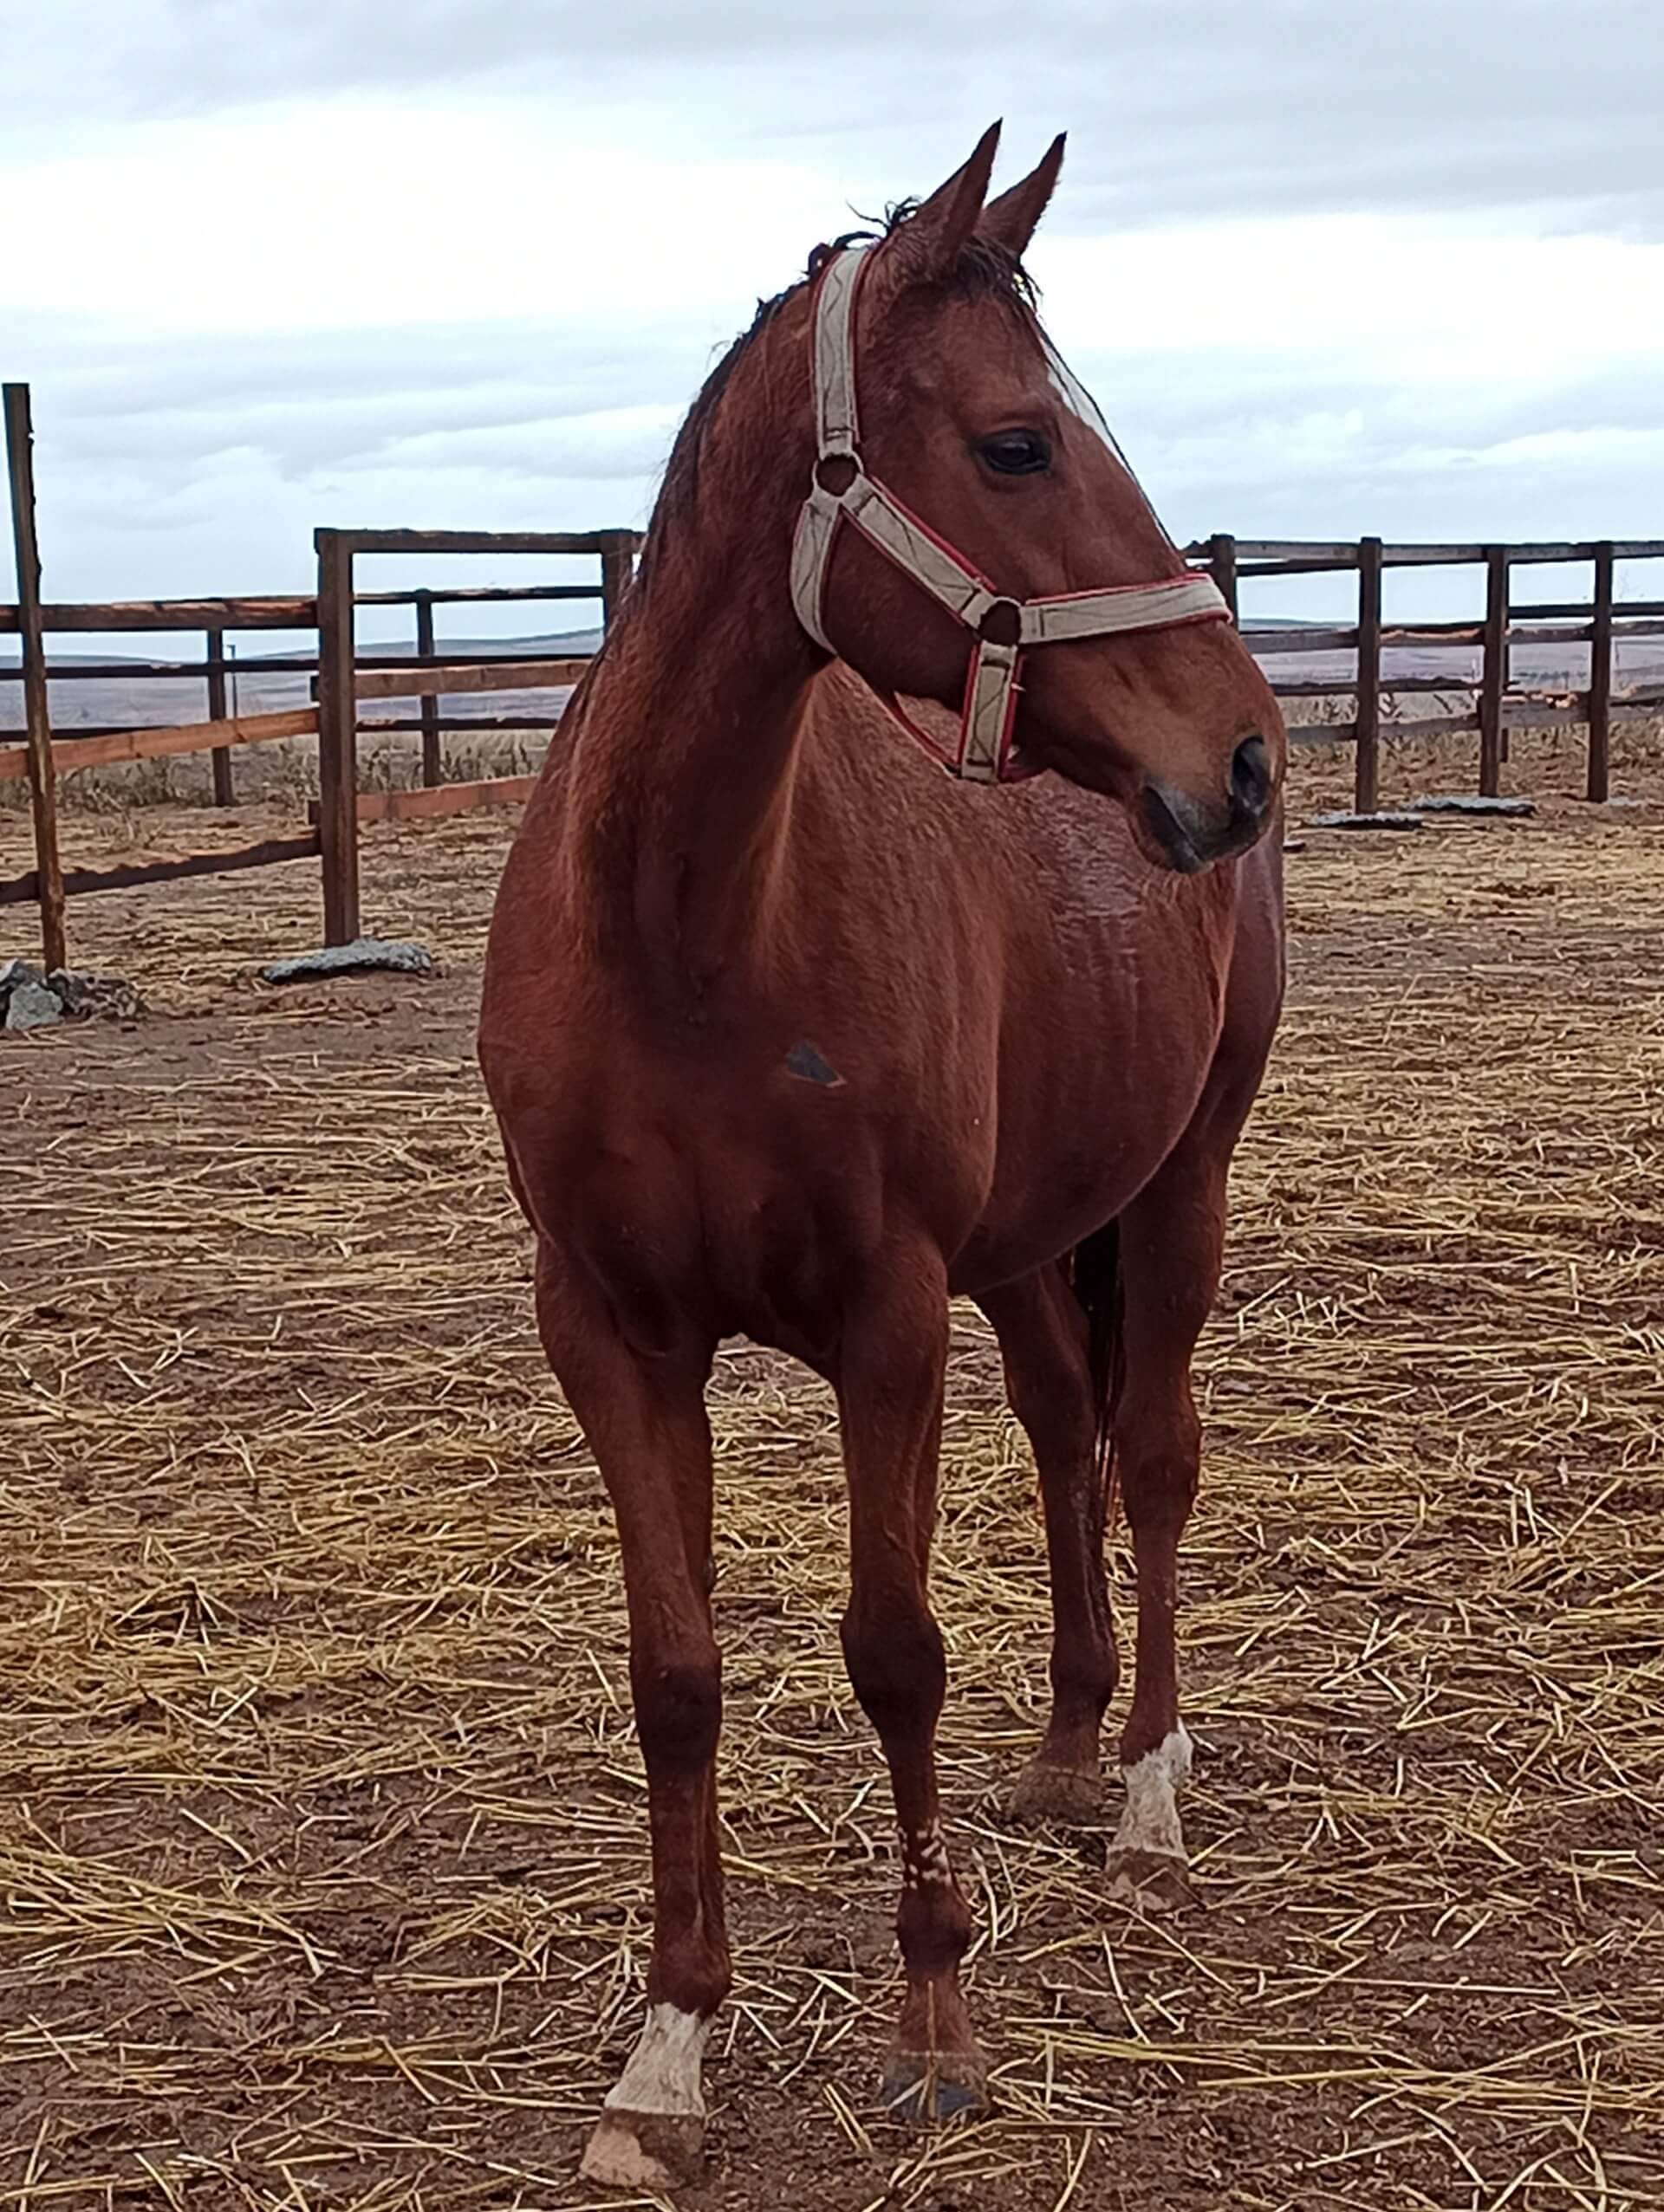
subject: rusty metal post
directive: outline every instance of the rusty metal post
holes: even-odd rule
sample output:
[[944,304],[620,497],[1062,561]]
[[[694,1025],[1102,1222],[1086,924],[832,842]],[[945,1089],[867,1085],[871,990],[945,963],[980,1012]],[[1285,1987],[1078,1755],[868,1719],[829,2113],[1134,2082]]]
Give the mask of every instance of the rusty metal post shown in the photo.
[[36,523],[29,389],[25,383],[10,383],[3,391],[24,691],[26,747],[30,788],[43,963],[48,972],[67,966],[64,885],[57,827],[56,800],[41,601],[41,572]]

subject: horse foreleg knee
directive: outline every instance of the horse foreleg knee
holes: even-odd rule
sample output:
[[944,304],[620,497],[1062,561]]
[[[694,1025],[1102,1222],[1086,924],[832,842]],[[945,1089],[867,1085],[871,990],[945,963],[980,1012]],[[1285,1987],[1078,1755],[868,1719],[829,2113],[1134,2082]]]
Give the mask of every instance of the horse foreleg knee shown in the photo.
[[693,1639],[668,1645],[656,1638],[633,1648],[631,1661],[632,1690],[639,1736],[649,1769],[669,1774],[704,1768],[715,1758],[722,1716],[722,1671],[720,1653],[712,1639]]

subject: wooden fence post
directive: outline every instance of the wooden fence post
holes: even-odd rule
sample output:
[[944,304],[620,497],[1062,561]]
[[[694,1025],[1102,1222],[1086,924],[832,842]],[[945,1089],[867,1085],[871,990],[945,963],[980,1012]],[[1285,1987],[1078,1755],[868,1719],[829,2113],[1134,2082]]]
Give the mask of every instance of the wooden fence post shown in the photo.
[[1492,546],[1486,548],[1487,589],[1479,708],[1480,739],[1479,793],[1484,796],[1497,796],[1500,791],[1503,729],[1503,702],[1508,682],[1509,568],[1506,547]]
[[1232,534],[1214,534],[1209,540],[1209,569],[1213,580],[1227,603],[1232,622],[1237,623],[1238,614],[1236,541]]
[[1355,811],[1362,815],[1375,813],[1379,804],[1379,764],[1382,545],[1380,537],[1365,537],[1358,542],[1357,689],[1355,697]]
[[[209,720],[224,722],[227,715],[224,630],[214,629],[206,632],[208,671],[206,678]],[[222,808],[236,804],[231,748],[216,746],[211,752],[214,803]]]
[[[439,723],[439,700],[437,695],[424,693],[419,701],[422,746],[422,782],[425,788],[436,788],[444,782]],[[432,602],[431,591],[418,590],[415,598],[417,658],[423,665],[432,665],[435,652]]]
[[601,593],[603,613],[603,633],[609,632],[634,577],[634,534],[628,531],[601,532]]
[[63,878],[57,830],[56,798],[41,602],[41,572],[36,528],[29,391],[26,383],[10,383],[3,390],[24,688],[25,724],[43,963],[48,972],[67,965]]
[[1590,646],[1590,678],[1588,701],[1589,742],[1586,795],[1590,802],[1605,803],[1609,796],[1609,728],[1613,670],[1612,632],[1614,605],[1614,548],[1611,542],[1601,542],[1595,548],[1594,594]]
[[356,743],[357,708],[354,655],[354,556],[349,537],[335,529],[319,529],[314,536],[318,555],[318,607],[319,826],[326,944],[352,942],[360,934],[360,892],[358,870]]

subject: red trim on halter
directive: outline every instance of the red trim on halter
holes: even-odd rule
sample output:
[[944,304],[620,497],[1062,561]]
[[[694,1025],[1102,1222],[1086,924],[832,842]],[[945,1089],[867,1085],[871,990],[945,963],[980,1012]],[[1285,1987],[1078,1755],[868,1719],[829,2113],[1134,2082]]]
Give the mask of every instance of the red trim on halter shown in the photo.
[[[974,693],[980,646],[974,638],[959,716],[959,745],[957,751],[949,749],[934,735],[911,717],[894,694],[868,686],[895,722],[928,753],[944,770],[959,780],[977,781],[964,777],[964,762],[969,730],[969,713]],[[1024,762],[1013,767],[1011,755],[1018,697],[1021,691],[1022,654],[1016,658],[998,751],[996,782],[1024,782],[1044,772],[1043,764]]]
[[868,686],[892,718],[949,773],[956,772],[962,756],[951,752],[929,731],[913,719],[900,704],[895,694],[878,690],[875,686]]

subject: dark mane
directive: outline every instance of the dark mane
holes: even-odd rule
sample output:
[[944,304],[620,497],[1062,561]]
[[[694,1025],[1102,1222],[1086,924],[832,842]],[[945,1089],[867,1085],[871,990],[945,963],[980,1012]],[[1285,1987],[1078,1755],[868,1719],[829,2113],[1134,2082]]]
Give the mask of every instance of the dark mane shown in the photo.
[[692,505],[697,491],[700,457],[705,433],[741,357],[798,288],[795,283],[770,299],[759,300],[751,324],[732,341],[707,377],[681,425],[669,455],[637,568],[637,581],[644,590],[652,578],[666,531]]
[[[917,211],[917,201],[905,201],[887,209],[883,228],[854,230],[813,250],[803,276],[771,298],[759,301],[751,325],[732,341],[709,374],[681,425],[667,461],[638,566],[638,579],[645,590],[655,568],[666,534],[695,502],[704,439],[738,365],[753,342],[804,283],[812,283],[829,258],[850,246],[893,237]],[[961,250],[952,270],[934,287],[944,297],[1002,300],[1016,312],[1031,314],[1037,308],[1038,290],[1018,259],[995,241],[974,234]]]

